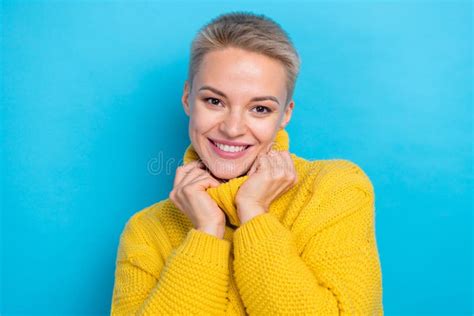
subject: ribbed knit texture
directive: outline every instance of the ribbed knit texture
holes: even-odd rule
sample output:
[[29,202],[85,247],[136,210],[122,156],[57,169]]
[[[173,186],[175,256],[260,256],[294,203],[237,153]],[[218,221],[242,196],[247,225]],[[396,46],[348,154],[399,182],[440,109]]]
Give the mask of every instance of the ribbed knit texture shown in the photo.
[[[383,315],[382,292],[382,274],[375,234],[375,206],[374,191],[371,181],[361,168],[351,161],[342,159],[308,161],[291,153],[298,177],[298,183],[272,203],[267,213],[259,215],[240,225],[235,206],[235,196],[240,186],[249,176],[238,177],[207,191],[225,213],[229,221],[222,239],[193,228],[191,221],[167,198],[133,214],[124,227],[118,249],[110,315],[379,315]],[[283,129],[277,134],[273,148],[277,150],[289,150],[288,133]],[[199,158],[190,144],[184,155],[185,164]]]

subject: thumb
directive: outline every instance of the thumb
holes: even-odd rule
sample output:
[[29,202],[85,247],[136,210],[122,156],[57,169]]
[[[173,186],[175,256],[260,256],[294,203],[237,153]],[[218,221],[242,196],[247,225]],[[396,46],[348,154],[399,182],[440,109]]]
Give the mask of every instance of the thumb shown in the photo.
[[256,168],[257,161],[255,161],[253,165],[251,167],[248,173],[246,174],[249,176],[250,176],[255,172]]
[[263,153],[259,153],[255,159],[248,173],[248,176],[253,175],[251,174],[255,173],[258,168],[260,164],[260,160],[263,155]]
[[269,153],[269,151],[271,151],[274,144],[273,140],[267,147],[266,151],[265,152],[265,153]]

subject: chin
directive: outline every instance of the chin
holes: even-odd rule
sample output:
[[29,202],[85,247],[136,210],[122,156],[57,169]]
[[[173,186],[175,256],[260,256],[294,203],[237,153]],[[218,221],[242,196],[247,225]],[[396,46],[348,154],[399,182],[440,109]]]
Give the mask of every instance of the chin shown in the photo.
[[229,172],[231,171],[225,172],[215,172],[211,171],[212,176],[213,176],[218,180],[222,182],[226,182],[231,179],[243,176],[247,174],[248,170],[239,170],[235,172]]

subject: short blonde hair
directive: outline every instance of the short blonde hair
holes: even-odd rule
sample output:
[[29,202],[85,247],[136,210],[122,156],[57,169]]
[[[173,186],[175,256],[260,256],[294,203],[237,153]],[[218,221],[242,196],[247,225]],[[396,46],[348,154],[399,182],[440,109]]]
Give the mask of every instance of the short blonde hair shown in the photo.
[[287,77],[287,98],[285,102],[285,108],[292,98],[301,63],[300,58],[287,33],[282,29],[280,25],[271,19],[265,16],[247,12],[233,12],[217,16],[199,30],[191,45],[191,53],[188,74],[188,81],[191,88],[194,77],[206,53],[216,50],[230,47],[234,47],[257,53],[262,54],[280,61],[285,66]]

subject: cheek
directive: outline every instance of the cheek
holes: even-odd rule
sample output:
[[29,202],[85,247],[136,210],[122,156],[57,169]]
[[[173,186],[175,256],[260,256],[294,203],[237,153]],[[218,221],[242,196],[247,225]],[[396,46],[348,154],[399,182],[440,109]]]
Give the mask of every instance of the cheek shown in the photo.
[[273,138],[276,132],[277,126],[276,127],[276,122],[270,121],[267,122],[261,121],[257,122],[254,123],[256,124],[252,124],[251,129],[254,135],[258,140],[261,144],[267,144],[273,141]]
[[197,111],[195,111],[191,117],[190,119],[190,123],[195,132],[206,132],[212,124],[212,120],[210,116],[204,114]]

